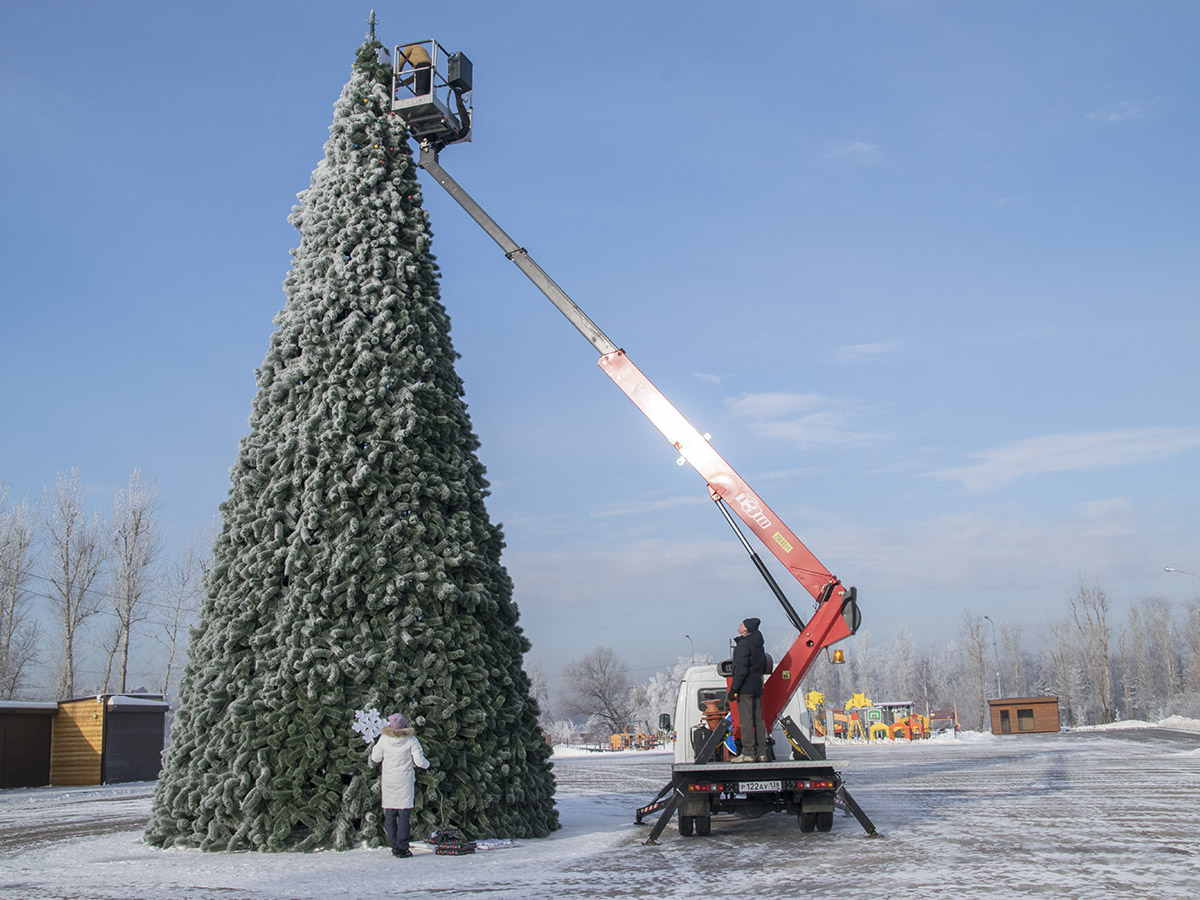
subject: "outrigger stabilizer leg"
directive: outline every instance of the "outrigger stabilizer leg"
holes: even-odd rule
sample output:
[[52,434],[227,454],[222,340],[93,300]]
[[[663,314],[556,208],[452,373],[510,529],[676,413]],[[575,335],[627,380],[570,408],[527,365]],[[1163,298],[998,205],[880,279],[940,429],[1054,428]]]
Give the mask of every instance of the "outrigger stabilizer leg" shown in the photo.
[[[662,813],[644,844],[657,846],[659,837],[674,814],[683,796],[681,778],[676,776],[659,794],[652,803],[638,810],[636,821],[640,823],[644,815],[662,809]],[[702,746],[696,758],[696,763],[701,764],[709,762],[730,730],[730,719],[724,718]],[[670,792],[670,797],[662,800]]]
[[[780,723],[790,743],[810,759],[826,759],[823,747],[813,744],[803,733],[790,716],[785,715],[780,718]],[[850,795],[839,775],[835,796],[856,819],[869,836],[878,836],[877,830],[867,815]]]

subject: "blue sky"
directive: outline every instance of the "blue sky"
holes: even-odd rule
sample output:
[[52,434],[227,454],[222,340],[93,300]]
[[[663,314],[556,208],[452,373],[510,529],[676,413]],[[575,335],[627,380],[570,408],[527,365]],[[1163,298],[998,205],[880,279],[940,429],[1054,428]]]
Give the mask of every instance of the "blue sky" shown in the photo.
[[[966,611],[1024,625],[1030,646],[1081,576],[1105,584],[1118,612],[1147,595],[1186,600],[1200,584],[1163,566],[1200,572],[1197,179],[1200,8],[1190,3],[527,3],[376,4],[384,43],[434,37],[475,61],[475,141],[443,151],[442,163],[681,409],[835,574],[858,587],[873,647],[905,623],[920,644],[951,638]],[[208,526],[224,496],[297,236],[285,218],[316,163],[371,6],[342,3],[8,3],[0,5],[0,303],[3,309],[0,478],[35,500],[57,473],[78,465],[101,513],[135,465],[160,484],[163,523],[176,543]],[[472,417],[533,654],[549,674],[598,644],[613,646],[639,673],[696,650],[721,656],[741,617],[759,615],[771,645],[790,637],[786,621],[708,500],[704,485],[595,365],[595,352],[428,178],[424,191]],[[784,583],[802,612],[806,595]]]

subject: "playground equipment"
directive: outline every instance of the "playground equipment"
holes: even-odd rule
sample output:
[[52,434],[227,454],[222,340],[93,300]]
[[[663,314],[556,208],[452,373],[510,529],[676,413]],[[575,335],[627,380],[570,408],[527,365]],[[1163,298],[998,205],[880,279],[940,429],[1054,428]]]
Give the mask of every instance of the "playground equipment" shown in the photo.
[[952,733],[958,731],[956,710],[942,710],[926,715],[915,712],[913,701],[874,702],[863,692],[854,692],[840,709],[826,707],[824,695],[817,690],[806,695],[806,701],[813,721],[812,730],[814,734],[844,739],[877,740],[912,740],[925,739],[948,730]]

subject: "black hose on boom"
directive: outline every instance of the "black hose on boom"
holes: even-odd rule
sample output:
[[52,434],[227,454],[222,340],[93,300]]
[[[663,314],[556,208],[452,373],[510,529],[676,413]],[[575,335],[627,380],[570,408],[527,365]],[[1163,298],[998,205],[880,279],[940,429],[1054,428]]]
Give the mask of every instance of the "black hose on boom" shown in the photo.
[[759,556],[744,536],[722,499],[714,493],[713,498],[722,514],[733,530],[744,548],[750,556],[751,560],[772,591],[784,610],[788,618],[799,632],[803,632],[806,626],[804,622],[799,616],[784,593]]

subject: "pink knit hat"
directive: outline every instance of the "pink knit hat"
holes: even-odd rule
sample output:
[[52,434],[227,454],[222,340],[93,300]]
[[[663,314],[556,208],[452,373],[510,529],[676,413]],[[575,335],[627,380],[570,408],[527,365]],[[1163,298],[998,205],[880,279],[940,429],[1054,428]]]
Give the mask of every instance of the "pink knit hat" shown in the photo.
[[395,730],[400,730],[406,728],[407,722],[405,716],[399,713],[390,714],[387,720],[389,727]]

